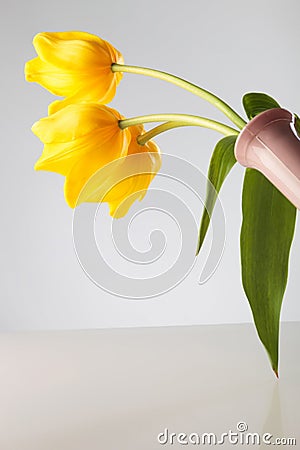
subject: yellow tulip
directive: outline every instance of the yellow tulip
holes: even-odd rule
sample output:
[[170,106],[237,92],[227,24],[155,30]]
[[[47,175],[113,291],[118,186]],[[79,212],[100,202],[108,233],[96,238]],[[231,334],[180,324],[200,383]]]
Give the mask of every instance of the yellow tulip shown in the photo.
[[154,142],[150,141],[144,145],[139,145],[136,138],[144,132],[143,126],[138,125],[123,129],[119,128],[119,120],[125,119],[116,110],[96,103],[70,104],[63,109],[47,117],[40,120],[33,125],[32,130],[44,144],[43,153],[35,165],[35,170],[44,170],[56,172],[65,176],[65,198],[69,206],[73,208],[84,202],[108,202],[110,209],[110,214],[115,218],[124,216],[134,201],[143,198],[151,181],[161,166],[161,158],[159,149]]
[[[84,104],[72,104],[57,112],[47,117],[40,120],[33,125],[32,130],[40,139],[44,144],[44,149],[42,155],[37,162],[35,166],[35,170],[44,170],[56,172],[69,177],[72,185],[72,168],[79,160],[82,165],[82,171],[78,176],[76,183],[81,182],[84,184],[90,176],[89,172],[89,168],[92,162],[96,164],[99,169],[112,161],[126,155],[131,137],[130,131],[127,129],[122,130],[119,126],[119,121],[124,118],[115,110],[106,106],[93,103],[88,103]],[[71,197],[69,202],[73,207],[73,202]]]
[[114,63],[123,63],[123,58],[120,52],[109,43],[94,35],[84,32],[73,31],[75,32],[46,32],[37,34],[32,42],[39,56],[27,62],[25,66],[25,80],[38,83],[55,95],[65,97],[63,101],[54,101],[49,108],[49,115],[72,103],[77,102],[91,101],[106,104],[110,102],[114,96],[118,85],[122,77],[122,73],[113,73],[110,66]]
[[[152,140],[143,145],[139,145],[137,141],[137,137],[145,132],[142,125],[130,126],[131,138],[127,156],[115,161],[99,171],[96,162],[91,161],[90,172],[91,177],[88,183],[84,187],[78,177],[86,167],[82,161],[78,161],[72,172],[72,176],[66,177],[65,192],[66,198],[70,197],[75,200],[76,205],[85,202],[107,202],[109,205],[110,215],[116,218],[124,217],[135,200],[142,200],[146,193],[150,183],[160,168],[161,164],[161,155],[158,147]],[[74,183],[70,185],[73,179],[76,183],[76,189]]]

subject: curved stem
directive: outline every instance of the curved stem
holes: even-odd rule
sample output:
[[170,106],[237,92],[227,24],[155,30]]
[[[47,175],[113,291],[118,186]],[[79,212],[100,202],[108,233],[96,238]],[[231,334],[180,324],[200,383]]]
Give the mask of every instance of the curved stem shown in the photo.
[[[177,128],[187,126],[198,126],[200,125],[191,124],[187,124],[183,122],[177,121],[179,122],[167,122],[160,125],[146,132],[138,137],[137,140],[140,145],[145,145],[148,141],[152,139],[156,136],[166,131]],[[232,129],[231,130],[227,135],[231,134],[230,135],[234,134],[233,132],[234,130],[236,135],[238,133],[236,130]],[[206,126],[206,128],[211,128],[210,126]]]
[[[154,114],[152,115],[139,116],[119,121],[119,125],[121,129],[131,126],[147,123],[154,122],[162,122],[173,123],[173,127],[184,126],[198,126],[212,129],[221,133],[226,136],[235,134],[236,136],[239,132],[235,129],[216,121],[198,116],[182,114]],[[169,124],[166,129],[173,128]],[[165,126],[168,124],[164,124]]]
[[159,125],[152,129],[138,136],[137,141],[140,145],[144,145],[150,140],[156,136],[166,131],[176,128],[186,126],[183,122],[167,122],[160,125]]
[[111,67],[113,72],[123,72],[146,75],[166,81],[176,85],[194,94],[211,103],[227,116],[238,128],[242,129],[247,123],[227,104],[221,99],[212,93],[200,87],[181,78],[165,72],[153,69],[136,66],[131,66],[119,64],[113,64]]

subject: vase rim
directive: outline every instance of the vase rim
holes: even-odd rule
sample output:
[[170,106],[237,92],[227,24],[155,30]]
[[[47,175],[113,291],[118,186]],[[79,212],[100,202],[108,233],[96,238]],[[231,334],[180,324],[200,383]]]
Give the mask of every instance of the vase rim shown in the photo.
[[241,131],[237,139],[234,150],[237,161],[244,166],[248,167],[247,155],[246,155],[248,147],[252,140],[266,127],[277,121],[287,121],[293,123],[295,119],[294,114],[287,110],[283,108],[273,108],[268,110],[267,110],[260,113],[250,120],[246,125]]

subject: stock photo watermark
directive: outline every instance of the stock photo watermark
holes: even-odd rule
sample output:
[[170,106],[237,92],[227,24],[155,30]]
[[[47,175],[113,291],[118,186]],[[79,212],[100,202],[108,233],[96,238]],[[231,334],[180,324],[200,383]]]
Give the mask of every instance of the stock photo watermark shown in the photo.
[[[133,299],[144,299],[158,296],[171,290],[186,278],[195,265],[199,225],[208,190],[214,206],[214,212],[210,221],[211,240],[206,260],[198,276],[199,283],[204,284],[213,274],[221,260],[225,243],[225,214],[214,187],[200,169],[184,159],[175,156],[164,154],[162,167],[155,179],[155,183],[149,187],[141,202],[136,202],[123,219],[110,219],[110,224],[103,217],[99,220],[99,206],[107,193],[115,186],[127,179],[140,176],[140,162],[141,154],[126,156],[126,167],[118,168],[123,163],[118,160],[107,165],[90,178],[82,191],[82,195],[86,198],[86,192],[96,192],[99,187],[99,179],[106,180],[105,189],[98,193],[98,202],[82,205],[74,210],[73,223],[73,238],[75,250],[80,264],[87,276],[100,288],[116,296]],[[109,174],[113,172],[119,174],[110,182]],[[136,245],[138,237],[142,243],[141,248]],[[96,237],[100,229],[100,239]]]
[[248,431],[248,423],[241,421],[237,423],[235,430],[230,430],[218,434],[210,432],[197,433],[197,432],[188,433],[178,432],[180,433],[172,432],[167,428],[158,434],[157,439],[158,443],[163,446],[183,445],[184,446],[190,445],[205,446],[220,446],[227,445],[252,446],[257,445],[290,446],[297,447],[296,438],[292,437],[276,437],[272,434],[267,432],[263,433],[252,432]]

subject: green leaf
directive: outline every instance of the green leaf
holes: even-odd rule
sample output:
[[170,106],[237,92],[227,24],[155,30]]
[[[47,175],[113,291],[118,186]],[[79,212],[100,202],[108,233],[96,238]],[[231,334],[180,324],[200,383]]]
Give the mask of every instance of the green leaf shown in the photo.
[[248,93],[243,96],[243,105],[247,115],[250,120],[257,115],[262,112],[266,110],[276,108],[280,108],[278,102],[268,95],[263,93]]
[[299,138],[300,136],[300,119],[298,115],[296,114],[294,114],[295,118],[295,120],[294,124],[296,132]]
[[[206,199],[201,221],[197,251],[197,255],[202,247],[209,225],[211,216],[214,208],[218,193],[226,177],[234,165],[236,161],[234,153],[234,148],[237,136],[233,135],[222,138],[217,144],[211,157],[208,175],[209,182],[207,184]],[[214,190],[212,187],[213,184]]]
[[[242,201],[243,218],[240,241],[241,249],[242,281],[253,315],[256,328],[259,336],[269,355],[273,369],[278,375],[278,347],[280,314],[281,306],[287,282],[289,254],[294,232],[296,216],[296,208],[259,172],[253,169],[247,169],[245,174]],[[243,97],[243,102],[247,115],[250,119],[264,110],[280,107],[278,103],[266,94],[256,93],[248,93]]]
[[277,376],[278,370],[278,346],[280,313],[282,301],[287,282],[289,254],[294,232],[296,213],[296,208],[259,172],[253,169],[247,169],[244,180],[242,203],[243,219],[240,242],[241,246],[242,275],[243,285],[251,307],[258,334],[269,355],[273,369]]

